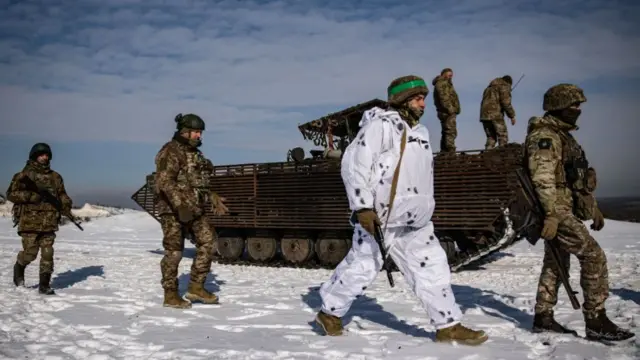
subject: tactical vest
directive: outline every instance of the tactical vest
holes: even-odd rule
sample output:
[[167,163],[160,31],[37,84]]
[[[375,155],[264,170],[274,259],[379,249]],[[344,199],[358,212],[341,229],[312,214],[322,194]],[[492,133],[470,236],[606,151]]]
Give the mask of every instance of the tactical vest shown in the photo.
[[187,161],[186,166],[180,169],[178,173],[177,180],[178,184],[184,184],[186,188],[190,188],[194,190],[196,198],[198,201],[199,205],[203,205],[209,198],[210,188],[211,164],[199,151],[194,152],[189,152],[186,154]]
[[595,169],[590,167],[584,151],[573,136],[569,133],[565,131],[556,131],[562,142],[562,168],[564,176],[564,185],[571,190],[573,202],[573,212],[580,220],[591,220],[593,217],[596,203],[593,193],[595,191],[597,184]]

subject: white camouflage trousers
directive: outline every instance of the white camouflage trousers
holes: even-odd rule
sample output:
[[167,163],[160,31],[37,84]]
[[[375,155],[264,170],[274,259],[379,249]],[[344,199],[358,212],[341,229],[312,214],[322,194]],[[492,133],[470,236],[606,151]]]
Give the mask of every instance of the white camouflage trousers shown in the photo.
[[[450,283],[451,275],[446,255],[433,231],[433,223],[428,226],[420,229],[399,228],[387,229],[385,236],[385,246],[391,248],[388,252],[400,270],[409,286],[420,301],[430,319],[430,323],[437,329],[446,328],[460,322],[462,313],[455,299]],[[342,318],[347,313],[356,297],[363,294],[366,289],[375,279],[382,269],[382,259],[380,249],[374,238],[357,223],[354,231],[352,248],[335,270],[329,281],[323,283],[319,291],[322,299],[322,312]]]

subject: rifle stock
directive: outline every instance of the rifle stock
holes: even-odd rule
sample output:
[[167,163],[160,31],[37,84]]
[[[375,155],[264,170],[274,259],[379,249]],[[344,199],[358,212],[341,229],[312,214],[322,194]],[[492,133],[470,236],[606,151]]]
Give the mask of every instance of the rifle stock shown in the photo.
[[[573,290],[569,282],[567,273],[561,263],[561,258],[559,250],[554,242],[545,239],[545,244],[550,248],[552,257],[558,271],[560,280],[568,295],[574,310],[580,309],[581,305],[576,296],[577,292]],[[524,173],[524,169],[521,168],[516,170],[518,176],[523,190],[532,203],[533,201],[534,210],[539,220],[544,219],[545,212],[543,206],[538,197],[531,183],[528,178]],[[535,240],[530,239],[530,242],[535,245],[536,240],[540,238],[540,225],[538,220],[535,230],[527,234],[528,237],[537,236]]]
[[77,221],[71,212],[65,212],[63,211],[61,202],[53,195],[49,191],[41,189],[36,184],[29,176],[24,176],[19,180],[28,187],[26,188],[39,194],[45,202],[52,204],[58,212],[68,218],[76,227],[82,231],[84,230],[80,224]]

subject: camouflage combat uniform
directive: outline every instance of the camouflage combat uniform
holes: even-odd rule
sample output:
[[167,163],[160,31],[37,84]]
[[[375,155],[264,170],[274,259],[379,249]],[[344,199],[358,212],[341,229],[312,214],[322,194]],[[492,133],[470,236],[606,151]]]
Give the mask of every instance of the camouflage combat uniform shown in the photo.
[[[66,192],[62,176],[50,168],[52,153],[48,144],[39,143],[32,146],[26,166],[19,172],[14,175],[7,191],[7,199],[14,203],[13,208],[14,221],[18,226],[18,233],[22,238],[22,244],[23,250],[19,252],[14,268],[14,285],[19,286],[24,285],[24,274],[26,266],[35,260],[40,250],[39,293],[50,295],[56,294],[50,286],[51,277],[54,270],[54,251],[53,247],[61,218],[61,214],[53,204],[43,200],[40,191],[46,191],[58,200],[62,207],[62,212],[68,213],[72,207],[72,201]],[[24,182],[26,176],[34,182],[37,188],[29,188]],[[49,158],[43,162],[38,162],[37,158],[45,153]]]
[[212,195],[208,191],[209,183],[212,167],[211,162],[205,158],[199,148],[201,140],[193,140],[183,136],[192,131],[204,131],[205,125],[201,118],[192,114],[183,115],[179,114],[176,118],[178,132],[174,134],[173,138],[162,147],[156,156],[155,191],[157,198],[157,207],[163,233],[164,256],[161,262],[162,279],[161,284],[165,292],[164,306],[180,308],[188,308],[192,305],[178,295],[178,267],[181,260],[184,248],[185,235],[190,231],[195,238],[196,255],[192,263],[189,286],[185,297],[192,301],[201,301],[207,303],[218,303],[218,297],[204,289],[203,285],[210,270],[214,248],[214,230],[207,221],[205,214],[205,205]]
[[[595,169],[589,167],[584,151],[570,132],[577,129],[576,122],[580,114],[579,104],[587,101],[583,91],[575,85],[560,84],[551,88],[545,93],[543,107],[546,112],[543,117],[530,118],[525,142],[526,150],[526,161],[531,179],[541,203],[546,212],[541,237],[552,242],[558,247],[562,262],[568,273],[571,253],[579,259],[581,270],[580,283],[584,293],[583,313],[585,319],[587,336],[591,338],[606,338],[610,340],[621,340],[633,335],[619,328],[608,319],[605,312],[605,304],[609,291],[607,261],[604,251],[590,234],[582,221],[593,220],[592,229],[599,230],[604,226],[604,220],[593,194],[596,186]],[[553,308],[556,304],[560,282],[549,245],[545,242],[544,258],[537,291],[534,324],[534,331],[572,332],[556,322],[553,317]]]
[[511,103],[511,92],[512,78],[508,75],[505,76],[492,80],[488,87],[484,90],[481,104],[480,117],[481,122],[486,135],[485,149],[489,149],[494,148],[497,142],[500,146],[505,146],[508,142],[508,132],[504,118],[505,113],[512,121],[516,115]]
[[[432,83],[434,86],[434,93],[433,98],[438,118],[441,123],[441,135],[440,150],[443,152],[456,152],[456,147],[455,142],[457,135],[457,128],[456,119],[461,110],[459,99],[451,80],[440,75],[433,79]],[[443,73],[450,70],[444,68]]]

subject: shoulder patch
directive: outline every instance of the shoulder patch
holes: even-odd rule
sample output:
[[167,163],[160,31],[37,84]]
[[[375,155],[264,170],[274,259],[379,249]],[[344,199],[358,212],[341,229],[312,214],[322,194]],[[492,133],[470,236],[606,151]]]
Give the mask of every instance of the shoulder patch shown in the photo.
[[552,144],[552,139],[548,138],[541,138],[538,142],[538,148],[541,149],[550,149]]

